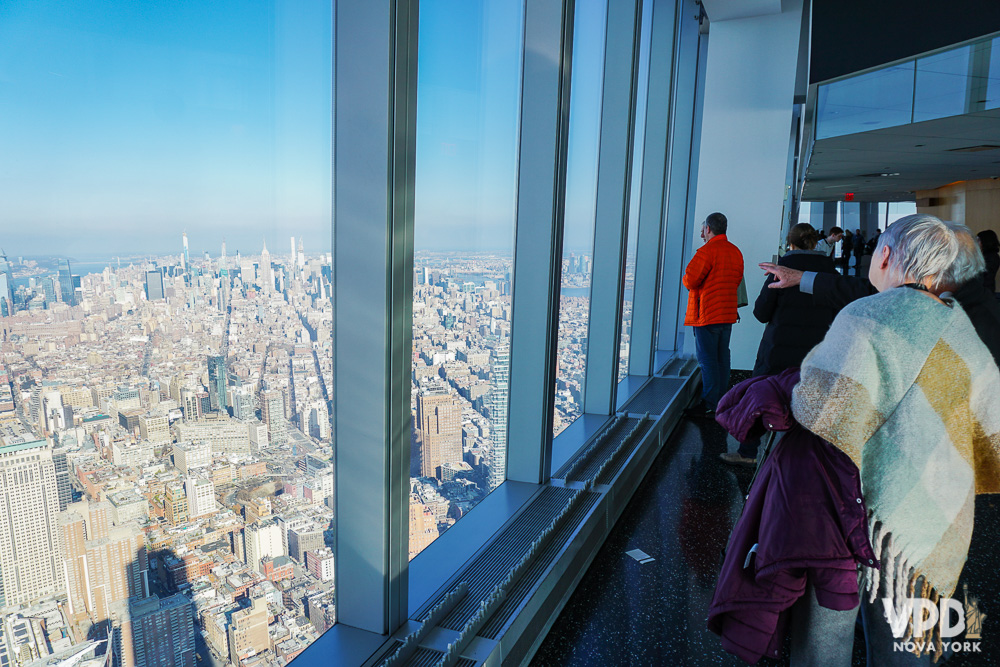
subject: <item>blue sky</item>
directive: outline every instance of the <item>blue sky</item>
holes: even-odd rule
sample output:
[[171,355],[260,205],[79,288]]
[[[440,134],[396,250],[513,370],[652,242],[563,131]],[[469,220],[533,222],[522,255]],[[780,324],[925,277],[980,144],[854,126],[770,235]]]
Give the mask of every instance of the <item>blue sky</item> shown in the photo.
[[[0,5],[0,209],[4,247],[10,255],[67,254],[78,257],[179,251],[181,231],[188,232],[192,252],[217,254],[224,236],[229,253],[257,253],[265,237],[272,252],[287,252],[289,235],[304,236],[307,251],[330,250],[330,151],[332,22],[330,0],[141,0],[4,0]],[[512,247],[520,64],[521,3],[507,0],[425,0],[421,2],[418,87],[416,240],[417,248],[509,252]],[[590,245],[603,31],[603,2],[580,0],[577,6],[578,51],[574,61],[567,250],[582,251]]]
[[225,236],[229,252],[258,252],[265,237],[278,248],[287,248],[289,235],[304,236],[306,251],[330,250],[330,182],[331,34],[329,1],[289,0],[278,3],[186,0],[127,2],[103,0],[5,0],[0,6],[0,216],[4,226],[3,243],[9,254],[117,254],[121,252],[167,252],[180,247],[180,233],[187,229],[193,253],[207,249],[215,256]]

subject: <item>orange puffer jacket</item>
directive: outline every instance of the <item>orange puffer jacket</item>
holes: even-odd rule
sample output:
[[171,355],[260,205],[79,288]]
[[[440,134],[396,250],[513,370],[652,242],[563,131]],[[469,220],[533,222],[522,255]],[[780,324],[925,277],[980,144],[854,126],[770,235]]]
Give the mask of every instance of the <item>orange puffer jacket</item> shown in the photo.
[[715,324],[728,324],[737,322],[737,288],[743,276],[743,256],[739,249],[727,240],[726,235],[722,234],[712,238],[696,252],[686,269],[683,279],[683,284],[689,291],[688,303],[684,326],[705,326]]

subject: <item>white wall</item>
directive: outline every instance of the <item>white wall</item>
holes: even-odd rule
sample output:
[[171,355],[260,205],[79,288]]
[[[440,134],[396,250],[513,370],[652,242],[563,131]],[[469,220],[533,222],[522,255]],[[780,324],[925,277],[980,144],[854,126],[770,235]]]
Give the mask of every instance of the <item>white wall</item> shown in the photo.
[[[769,261],[776,251],[781,223],[802,15],[802,0],[791,0],[782,13],[711,22],[705,78],[704,99],[695,211],[692,229],[695,250],[701,246],[700,224],[710,212],[721,211],[729,220],[728,238],[743,251],[750,306],[739,311],[742,321],[734,326],[731,345],[733,369],[752,369],[763,328],[752,316],[752,304],[763,283],[764,275],[757,267],[758,262]],[[685,336],[685,352],[694,354],[693,337]],[[705,3],[711,20],[711,6]]]

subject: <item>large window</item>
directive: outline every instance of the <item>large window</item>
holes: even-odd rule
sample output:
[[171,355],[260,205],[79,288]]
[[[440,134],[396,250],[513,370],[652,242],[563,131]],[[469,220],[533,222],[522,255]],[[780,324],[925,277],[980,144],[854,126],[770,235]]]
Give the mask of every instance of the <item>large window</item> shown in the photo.
[[623,290],[622,309],[622,320],[619,347],[618,381],[624,379],[629,373],[629,358],[635,285],[636,258],[638,238],[639,218],[639,208],[642,178],[644,135],[646,119],[646,111],[649,83],[649,54],[652,23],[653,2],[643,4],[637,88],[633,148],[631,186],[630,192]]
[[[41,559],[15,547],[24,536],[0,528],[0,552],[14,555],[20,578],[5,559],[0,586],[11,617],[47,618],[28,651],[35,656],[72,649],[91,639],[112,639],[90,651],[115,653],[114,664],[154,664],[236,664],[253,654],[275,662],[291,659],[334,623],[331,240],[331,2],[303,2],[42,3],[13,1],[0,11],[0,146],[0,217],[4,219],[0,271],[0,333],[5,353],[0,368],[0,452],[34,442],[42,475],[23,480],[25,498],[44,486],[45,504],[19,507],[18,525],[29,533],[46,532],[54,548]],[[22,643],[8,636],[0,647]]]
[[411,559],[504,481],[506,470],[514,214],[520,61],[521,10],[519,4],[493,0],[457,3],[440,0],[421,3],[419,30],[416,179],[414,230],[413,357],[411,399],[413,426],[410,466],[411,488],[409,515]]
[[585,383],[593,253],[601,106],[606,4],[595,0],[577,2],[574,31],[566,196],[558,341],[558,349],[553,431],[556,436],[582,414]]

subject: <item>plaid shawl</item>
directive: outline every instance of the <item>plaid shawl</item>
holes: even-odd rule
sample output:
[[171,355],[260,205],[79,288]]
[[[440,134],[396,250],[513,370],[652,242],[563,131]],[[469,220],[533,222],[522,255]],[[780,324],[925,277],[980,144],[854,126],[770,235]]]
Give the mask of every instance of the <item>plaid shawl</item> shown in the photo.
[[869,510],[869,533],[883,570],[866,569],[861,576],[873,602],[880,593],[893,599],[898,610],[906,597],[925,597],[935,600],[953,593],[966,559],[973,528],[975,493],[1000,493],[1000,372],[959,304],[950,301],[950,308],[913,289],[902,287],[850,303],[836,318],[825,339],[805,358],[792,401],[794,417],[804,426],[845,452],[860,469],[865,502]]

